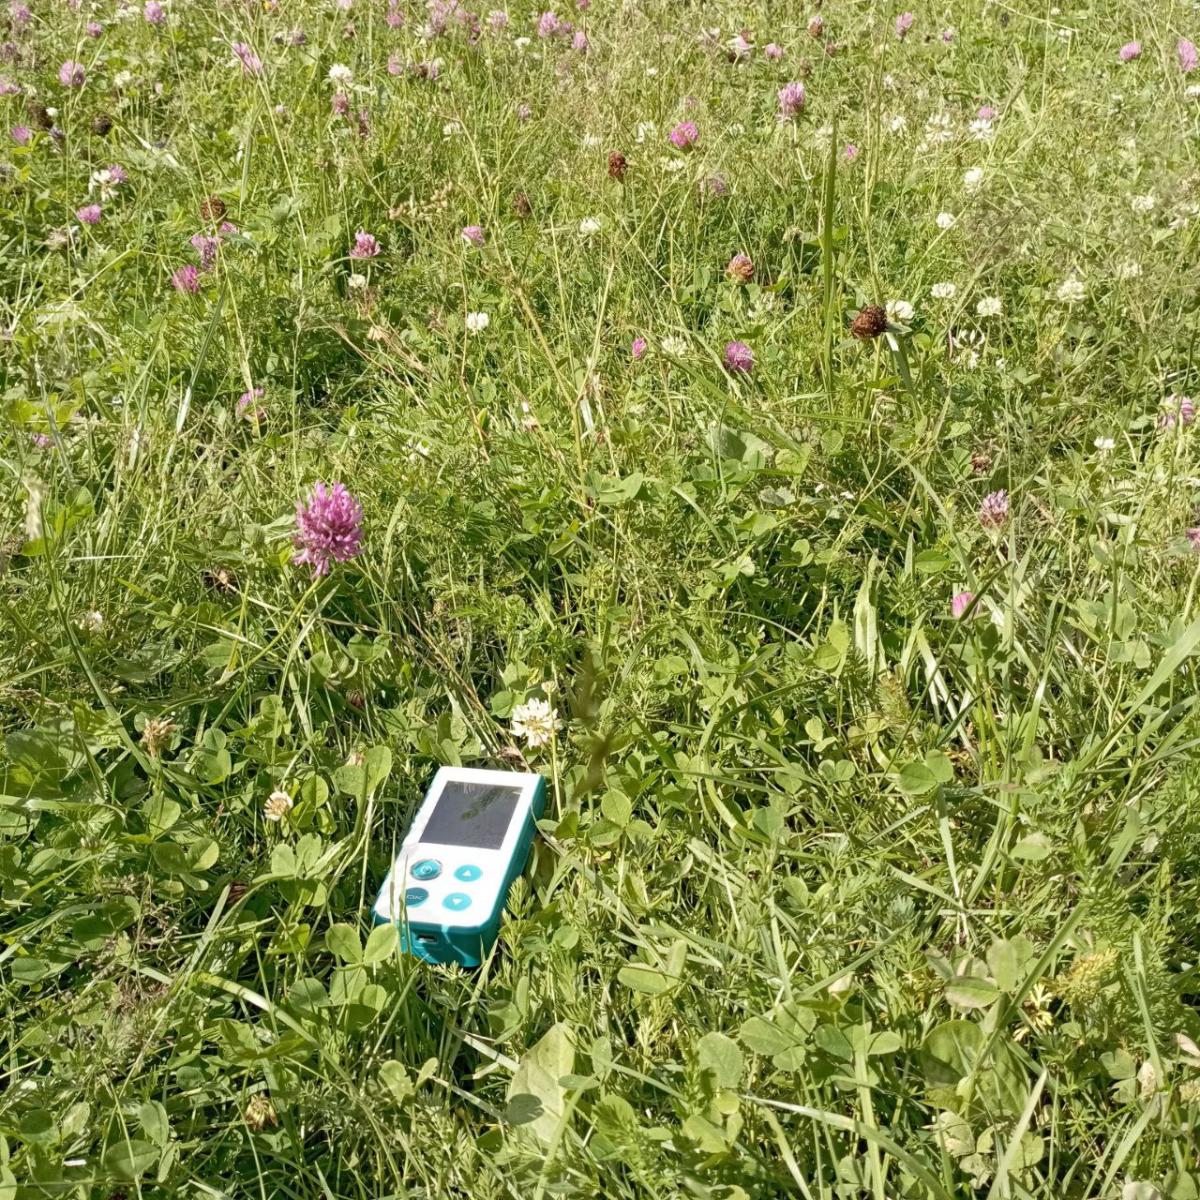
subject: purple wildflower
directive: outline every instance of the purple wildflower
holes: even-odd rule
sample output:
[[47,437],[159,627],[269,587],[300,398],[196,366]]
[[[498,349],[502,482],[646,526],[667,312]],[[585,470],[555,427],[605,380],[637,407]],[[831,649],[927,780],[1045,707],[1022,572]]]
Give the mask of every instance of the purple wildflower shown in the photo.
[[405,20],[403,12],[393,3],[388,8],[385,18],[386,23],[390,29],[398,29],[404,26]]
[[686,149],[695,145],[699,137],[699,131],[695,122],[685,121],[675,126],[669,133],[669,140],[676,147],[680,149]]
[[1009,516],[1009,499],[1006,489],[1000,489],[989,494],[985,497],[978,514],[980,523],[986,528],[998,528],[1005,524]]
[[532,115],[532,108],[525,102],[519,104],[516,110],[517,119],[523,123],[529,120]]
[[705,179],[701,185],[702,190],[715,197],[723,197],[729,194],[729,187],[727,182],[723,176],[719,174],[712,174]]
[[630,351],[632,358],[636,361],[641,359],[644,355],[647,349],[647,338],[640,336],[634,338],[631,344]]
[[915,18],[914,14],[910,11],[907,11],[898,15],[895,21],[895,32],[898,39],[903,40],[912,28]]
[[350,104],[348,94],[342,91],[338,91],[333,96],[331,102],[331,110],[333,114],[340,116],[346,116],[349,112]]
[[20,86],[7,79],[0,78],[0,96],[19,95],[23,92]]
[[993,106],[987,105],[983,105],[977,111],[977,118],[984,121],[989,121],[994,120],[997,115],[997,111]]
[[220,237],[198,233],[190,238],[190,243],[200,256],[200,270],[205,271],[211,270],[216,262],[221,243]]
[[172,285],[177,292],[188,294],[196,294],[200,289],[199,273],[196,266],[188,264],[178,268],[173,274],[171,278]]
[[236,404],[235,411],[237,417],[249,420],[261,421],[266,417],[265,409],[255,403],[264,396],[264,389],[260,387],[255,387],[241,394]]
[[471,225],[462,228],[461,233],[461,238],[465,243],[479,247],[484,246],[485,242],[484,229],[478,225]]
[[1139,58],[1142,52],[1142,46],[1140,42],[1132,41],[1123,45],[1118,52],[1119,61],[1124,62],[1128,62]]
[[58,78],[62,86],[75,88],[82,87],[85,81],[86,75],[83,65],[73,60],[66,60],[61,65],[58,72]]
[[575,51],[582,52],[587,52],[589,45],[587,37],[583,30],[578,30],[574,35],[572,42],[572,47]]
[[541,14],[537,26],[537,37],[544,39],[552,37],[560,33],[562,28],[562,23],[558,17],[553,11],[547,10]]
[[378,241],[372,234],[359,230],[355,236],[355,243],[348,254],[351,259],[362,260],[373,258],[379,255],[380,249]]
[[506,11],[498,10],[492,10],[488,16],[488,24],[492,31],[497,33],[501,32],[509,26],[509,17]]
[[314,486],[306,502],[298,503],[296,513],[297,530],[293,540],[298,552],[292,560],[295,565],[311,564],[315,578],[327,574],[333,561],[344,562],[358,555],[361,548],[363,510],[360,504],[341,482],[335,482],[330,488],[318,481]]
[[97,21],[88,21],[85,27],[85,32],[87,36],[94,39],[99,37],[103,34],[104,26]]
[[1165,430],[1173,429],[1178,424],[1186,428],[1193,424],[1195,419],[1195,405],[1191,396],[1172,394],[1165,399],[1158,421],[1159,428]]
[[969,591],[964,591],[953,595],[951,603],[951,612],[954,619],[960,619],[971,607],[974,603],[976,599],[975,594]]
[[406,69],[406,65],[403,59],[398,55],[394,54],[388,57],[386,67],[388,73],[393,76],[403,75]]
[[790,82],[778,91],[779,119],[785,121],[798,116],[803,110],[805,104],[806,96],[804,85],[799,82]]
[[754,361],[752,351],[745,343],[738,341],[732,341],[726,345],[724,352],[724,364],[730,372],[749,373],[753,370]]
[[112,164],[108,169],[110,178],[109,181],[114,186],[122,184],[128,181],[129,175],[122,166],[118,164]]
[[9,7],[10,18],[14,26],[22,29],[31,23],[32,15],[30,8],[20,0],[13,0]]
[[241,42],[232,44],[232,51],[241,65],[243,76],[253,76],[261,73],[263,66],[262,61],[250,46]]
[[1177,55],[1181,70],[1185,73],[1193,72],[1200,63],[1200,56],[1194,43],[1187,39],[1179,39],[1177,46]]
[[12,127],[11,134],[14,142],[20,146],[24,146],[28,144],[32,136],[32,132],[29,127],[22,125]]
[[159,25],[164,22],[166,15],[165,11],[159,0],[146,0],[143,9],[143,14],[145,21],[153,25]]
[[1200,527],[1191,527],[1186,530],[1186,535],[1190,548],[1195,552],[1200,553]]
[[784,52],[782,47],[775,43],[771,42],[764,47],[763,54],[768,60],[777,61],[783,57]]
[[34,446],[39,449],[48,449],[52,447],[53,443],[52,438],[47,434],[40,432],[36,432],[29,435]]
[[844,156],[848,162],[854,162],[860,153],[858,146],[852,143],[847,143],[844,149]]
[[101,205],[93,203],[88,205],[83,206],[76,210],[75,216],[83,225],[93,226],[99,223],[101,219],[102,213]]

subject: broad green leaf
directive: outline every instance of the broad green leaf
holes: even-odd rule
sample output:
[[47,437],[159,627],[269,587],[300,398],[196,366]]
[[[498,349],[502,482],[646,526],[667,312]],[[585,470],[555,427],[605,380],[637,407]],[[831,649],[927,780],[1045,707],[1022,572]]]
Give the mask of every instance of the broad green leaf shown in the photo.
[[945,995],[948,1002],[953,1006],[966,1009],[985,1007],[996,999],[999,993],[995,984],[988,980],[973,976],[961,975],[955,977],[946,984]]
[[742,1053],[736,1042],[725,1034],[715,1031],[704,1035],[698,1043],[698,1059],[701,1069],[712,1073],[718,1086],[724,1088],[735,1088],[740,1081],[744,1065]]
[[394,955],[398,942],[397,929],[395,925],[389,922],[375,927],[369,934],[362,960],[364,964],[373,964],[383,962]]
[[555,1137],[565,1109],[567,1093],[559,1081],[574,1070],[574,1050],[567,1025],[558,1022],[521,1058],[508,1087],[506,1117],[540,1145],[548,1146]]
[[362,945],[357,928],[346,924],[335,924],[329,928],[325,936],[326,948],[343,962],[350,964],[360,964],[363,960]]

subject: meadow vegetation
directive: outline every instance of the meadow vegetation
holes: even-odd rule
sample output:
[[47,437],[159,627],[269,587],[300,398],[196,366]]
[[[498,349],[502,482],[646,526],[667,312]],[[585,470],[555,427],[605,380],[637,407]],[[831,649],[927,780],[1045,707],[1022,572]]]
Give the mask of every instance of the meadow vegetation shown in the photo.
[[[910,11],[858,0],[812,5],[598,1],[474,12],[457,0],[11,0],[0,27],[0,1200],[40,1197],[499,1197],[1196,1200],[1200,1193],[1200,843],[1197,379],[1200,87],[1193,6],[943,0]],[[492,957],[479,972],[414,962],[368,908],[438,763],[538,769],[550,782],[548,814]]]

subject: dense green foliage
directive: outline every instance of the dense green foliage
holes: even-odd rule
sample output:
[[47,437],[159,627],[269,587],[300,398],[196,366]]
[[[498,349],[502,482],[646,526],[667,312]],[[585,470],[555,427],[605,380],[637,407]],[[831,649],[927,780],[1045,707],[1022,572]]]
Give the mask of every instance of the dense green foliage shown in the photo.
[[[1190,7],[1071,4],[1047,10],[959,0],[919,11],[904,37],[899,9],[835,0],[822,10],[601,0],[569,14],[588,45],[515,7],[506,27],[458,9],[288,3],[67,4],[11,6],[1,78],[0,254],[0,1200],[41,1196],[358,1197],[1022,1197],[1200,1197],[1200,773],[1196,757],[1200,475],[1194,418],[1199,103],[1181,39],[1200,28]],[[366,919],[371,900],[437,763],[531,766],[552,782],[547,820],[492,959],[478,973],[414,963]],[[363,504],[361,551],[320,577],[293,563],[296,508],[316,481],[339,481]],[[531,746],[511,717],[532,699],[555,710],[554,738]],[[780,113],[779,89],[804,79],[804,111]],[[690,149],[667,138],[685,120],[699,132]]]

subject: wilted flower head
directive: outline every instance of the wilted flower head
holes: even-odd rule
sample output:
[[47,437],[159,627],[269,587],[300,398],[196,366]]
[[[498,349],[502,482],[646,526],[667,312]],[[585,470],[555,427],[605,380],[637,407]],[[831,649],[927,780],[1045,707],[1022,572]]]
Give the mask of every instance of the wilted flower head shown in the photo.
[[897,16],[895,20],[895,32],[898,39],[903,40],[912,28],[915,18],[914,14],[910,11],[906,11]]
[[979,511],[979,521],[986,528],[999,528],[1007,521],[1009,514],[1009,499],[1006,489],[1000,489],[986,495]]
[[554,739],[558,714],[546,699],[534,698],[513,707],[511,718],[512,731],[514,736],[523,738],[529,748],[535,748],[548,744]]
[[177,728],[174,722],[167,717],[154,717],[147,720],[144,725],[140,741],[147,754],[156,758],[167,748]]
[[178,268],[171,277],[171,283],[175,290],[182,293],[194,294],[200,290],[199,272],[196,266],[188,264]]
[[261,60],[249,45],[238,41],[232,45],[233,53],[240,64],[244,76],[253,76],[261,73],[263,64]]
[[625,155],[618,151],[611,151],[607,159],[607,168],[609,177],[619,182],[623,182],[627,173],[628,165]]
[[260,1092],[253,1096],[247,1105],[244,1116],[247,1127],[256,1132],[275,1127],[278,1123],[278,1117],[268,1095]]
[[724,364],[729,371],[737,373],[749,373],[753,370],[754,361],[752,351],[745,343],[738,341],[732,341],[726,345],[723,356]]
[[315,578],[327,574],[332,562],[345,562],[359,554],[361,541],[363,512],[360,504],[341,482],[335,482],[330,488],[318,481],[313,487],[306,501],[297,504],[296,517],[297,529],[293,540],[298,552],[292,560],[295,565],[311,564]]
[[739,283],[747,283],[753,278],[755,266],[749,256],[744,253],[737,253],[729,261],[726,268],[727,276]]
[[779,120],[789,120],[799,115],[804,108],[806,97],[804,85],[797,81],[786,83],[778,92]]
[[701,184],[701,189],[708,194],[717,197],[722,197],[729,194],[729,186],[724,177],[719,174],[713,174],[706,177]]
[[1140,42],[1132,41],[1123,45],[1118,52],[1118,57],[1121,62],[1128,62],[1137,59],[1142,54],[1142,46]]
[[962,617],[965,612],[970,609],[976,599],[975,594],[969,591],[964,591],[953,595],[951,603],[951,611],[953,618],[957,620]]
[[698,141],[699,131],[695,122],[686,121],[676,125],[669,133],[669,140],[674,146],[680,149],[686,149],[692,147]]
[[461,233],[461,238],[465,243],[481,247],[485,244],[485,240],[483,228],[478,225],[470,225],[462,228]]
[[1187,39],[1179,39],[1177,46],[1177,55],[1181,70],[1185,73],[1189,73],[1194,70],[1200,62],[1200,56],[1194,43]]
[[59,82],[65,87],[77,88],[83,86],[86,76],[83,65],[72,60],[66,60],[61,65],[58,72]]
[[100,222],[102,214],[102,210],[100,204],[89,204],[77,209],[75,214],[77,219],[84,225],[94,226]]
[[877,304],[863,306],[851,322],[850,329],[852,336],[861,340],[869,340],[880,336],[886,331],[887,323],[887,315],[885,309]]
[[355,234],[355,243],[349,253],[349,258],[361,260],[373,258],[379,255],[381,248],[376,238],[370,233],[360,230]]

